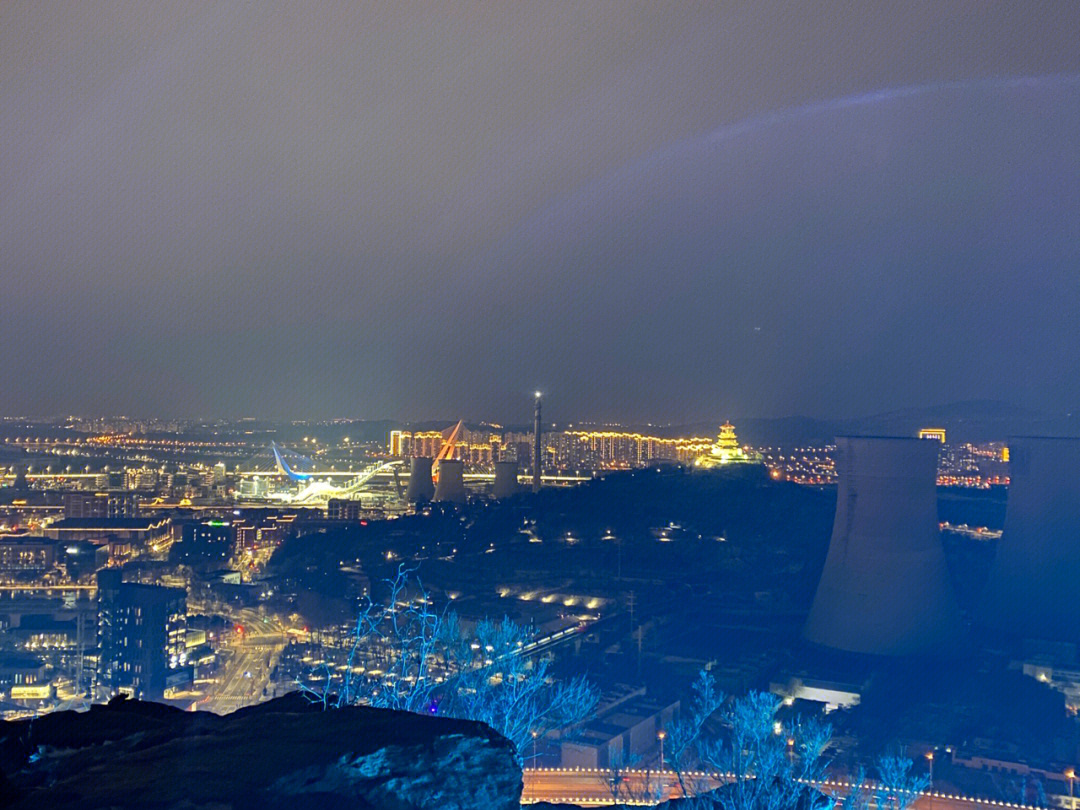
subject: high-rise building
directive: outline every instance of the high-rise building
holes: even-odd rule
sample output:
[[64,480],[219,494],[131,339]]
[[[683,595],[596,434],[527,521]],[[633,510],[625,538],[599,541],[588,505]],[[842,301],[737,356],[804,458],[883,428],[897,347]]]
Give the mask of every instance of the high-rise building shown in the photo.
[[180,532],[180,542],[173,544],[170,555],[171,559],[187,564],[192,564],[202,562],[224,564],[232,552],[233,529],[228,521],[213,520],[205,522],[193,522],[182,525]]
[[835,517],[828,554],[804,632],[806,640],[826,647],[853,652],[890,656],[957,653],[964,635],[940,540],[936,507],[936,475],[938,444],[913,438],[841,437],[837,439],[837,469],[839,477]]
[[99,684],[115,692],[125,692],[144,699],[161,699],[167,689],[190,682],[190,671],[186,659],[186,591],[179,589],[122,581],[122,570],[113,568],[98,572]]

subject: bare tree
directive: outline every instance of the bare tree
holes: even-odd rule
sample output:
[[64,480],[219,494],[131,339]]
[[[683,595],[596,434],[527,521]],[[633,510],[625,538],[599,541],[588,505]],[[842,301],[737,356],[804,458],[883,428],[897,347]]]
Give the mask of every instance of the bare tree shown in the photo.
[[894,755],[883,755],[876,761],[878,780],[874,785],[869,784],[864,774],[860,772],[854,781],[854,787],[845,801],[845,807],[849,810],[908,810],[921,793],[926,790],[929,784],[929,777],[924,774],[911,774],[912,760]]
[[776,718],[782,701],[768,693],[752,692],[726,704],[720,713],[729,731],[725,738],[706,738],[699,741],[698,752],[703,762],[731,779],[731,784],[717,791],[716,796],[724,810],[794,810],[801,807],[831,807],[834,802],[814,788],[813,784],[822,780],[826,764],[822,757],[831,737],[831,727],[814,720],[798,720],[786,727]]
[[354,627],[339,682],[329,661],[318,668],[319,686],[300,685],[305,692],[327,707],[358,703],[419,713],[430,713],[485,722],[513,742],[520,761],[525,761],[532,742],[550,731],[577,725],[594,713],[599,693],[583,676],[560,682],[549,675],[549,660],[525,654],[532,633],[506,618],[499,622],[484,620],[468,633],[452,610],[437,610],[429,594],[414,576],[415,570],[401,566],[393,580],[388,580],[390,597],[384,605],[365,600]]
[[445,611],[436,611],[429,596],[417,579],[415,590],[409,587],[415,570],[400,565],[394,580],[387,580],[390,595],[384,604],[379,604],[366,597],[357,617],[351,636],[340,682],[333,676],[336,668],[333,661],[325,661],[316,669],[322,685],[315,687],[299,684],[304,692],[327,707],[358,703],[418,713],[429,711],[437,688],[444,681],[461,642],[461,632],[456,616]]
[[692,697],[681,706],[679,718],[667,726],[667,745],[665,749],[665,760],[675,773],[678,780],[683,798],[689,795],[686,775],[691,759],[693,758],[703,734],[707,720],[720,709],[725,699],[723,692],[719,689],[713,676],[703,668],[692,685]]
[[485,620],[478,624],[468,647],[473,653],[473,660],[457,668],[450,685],[446,712],[450,715],[483,721],[513,741],[522,762],[534,736],[542,737],[550,731],[574,726],[593,714],[598,700],[597,690],[582,675],[565,682],[555,680],[548,672],[548,658],[531,658],[522,653],[531,636],[519,625],[505,618],[500,622]]

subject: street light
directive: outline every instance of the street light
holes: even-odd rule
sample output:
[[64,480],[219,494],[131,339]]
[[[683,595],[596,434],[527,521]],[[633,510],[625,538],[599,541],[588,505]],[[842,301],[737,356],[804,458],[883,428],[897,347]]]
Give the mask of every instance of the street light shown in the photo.
[[664,741],[666,737],[666,731],[662,729],[658,732],[658,736],[660,747],[660,771],[662,772],[664,768]]
[[530,732],[532,737],[533,759],[533,767],[537,766],[536,765],[537,749],[537,744],[538,732],[534,730]]
[[934,755],[933,751],[930,751],[925,754],[926,759],[928,760],[929,770],[929,786],[932,791],[933,784],[933,769]]
[[1074,782],[1076,775],[1074,768],[1071,767],[1065,770],[1064,774],[1067,778],[1069,782],[1069,796],[1071,800],[1074,796]]

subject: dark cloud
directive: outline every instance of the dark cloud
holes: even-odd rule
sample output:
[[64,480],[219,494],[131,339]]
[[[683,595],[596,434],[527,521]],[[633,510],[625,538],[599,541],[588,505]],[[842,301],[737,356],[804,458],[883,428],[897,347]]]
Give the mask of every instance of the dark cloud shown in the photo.
[[1079,347],[1080,189],[1080,16],[1074,4],[939,3],[910,10],[760,2],[734,10],[713,4],[543,3],[520,4],[275,3],[221,4],[5,4],[0,20],[0,265],[7,383],[0,391],[5,412],[415,416],[456,414],[505,418],[540,383],[567,416],[659,419],[708,418],[730,412],[838,414],[990,395],[1054,410],[1080,402],[1079,384],[1060,371]]

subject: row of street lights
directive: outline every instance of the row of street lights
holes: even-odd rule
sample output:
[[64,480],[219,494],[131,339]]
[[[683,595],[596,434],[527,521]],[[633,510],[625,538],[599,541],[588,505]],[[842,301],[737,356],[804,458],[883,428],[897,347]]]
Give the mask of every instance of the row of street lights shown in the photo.
[[[924,755],[928,763],[928,773],[929,779],[928,790],[932,796],[934,776],[934,751],[928,751]],[[660,729],[657,734],[660,749],[659,770],[663,771],[665,762],[664,753],[664,743],[666,736],[666,729]],[[1074,784],[1076,777],[1076,770],[1071,767],[1064,770],[1064,775],[1068,780],[1070,800],[1074,799]],[[533,740],[533,759],[536,761],[538,732],[534,730],[531,732]],[[789,739],[788,743],[789,749],[794,741]],[[1070,801],[1070,806],[1074,803]]]

